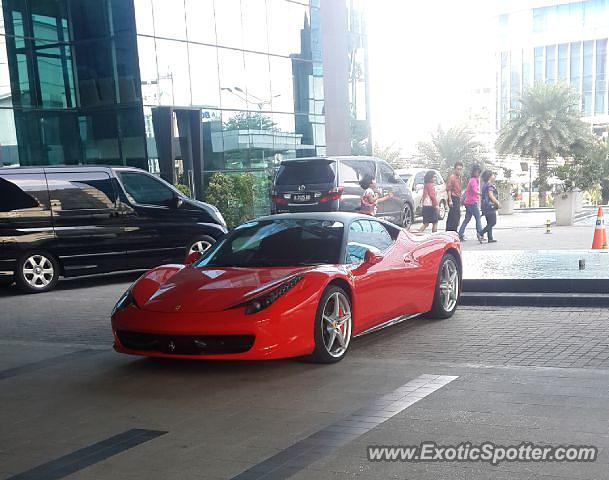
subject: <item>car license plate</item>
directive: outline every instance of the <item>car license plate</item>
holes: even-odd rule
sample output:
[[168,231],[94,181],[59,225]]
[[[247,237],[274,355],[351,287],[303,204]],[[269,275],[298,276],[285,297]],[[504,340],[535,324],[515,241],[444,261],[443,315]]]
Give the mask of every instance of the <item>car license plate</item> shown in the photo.
[[292,196],[292,200],[296,202],[306,202],[311,200],[311,195],[309,194],[296,194]]

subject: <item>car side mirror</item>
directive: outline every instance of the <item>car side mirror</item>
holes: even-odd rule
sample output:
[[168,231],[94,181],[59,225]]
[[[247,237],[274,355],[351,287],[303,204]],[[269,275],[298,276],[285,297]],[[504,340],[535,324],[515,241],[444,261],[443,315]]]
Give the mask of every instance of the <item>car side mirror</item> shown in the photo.
[[199,260],[202,256],[201,252],[195,251],[196,252],[192,252],[186,256],[185,263],[185,265],[189,266],[193,264]]
[[378,263],[383,260],[383,256],[381,253],[377,253],[370,251],[372,250],[367,250],[364,257],[364,263],[366,264],[373,265]]
[[182,198],[176,195],[169,201],[169,207],[172,209],[177,209],[181,207],[183,203],[183,202]]

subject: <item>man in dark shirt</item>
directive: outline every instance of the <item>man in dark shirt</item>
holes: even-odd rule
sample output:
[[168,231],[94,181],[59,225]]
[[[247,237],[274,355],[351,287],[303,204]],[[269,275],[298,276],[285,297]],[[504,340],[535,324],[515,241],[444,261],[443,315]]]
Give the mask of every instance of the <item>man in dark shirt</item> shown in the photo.
[[457,231],[460,221],[461,196],[462,192],[462,180],[463,164],[460,162],[456,162],[454,168],[453,174],[449,178],[446,184],[449,209],[446,225],[446,231]]

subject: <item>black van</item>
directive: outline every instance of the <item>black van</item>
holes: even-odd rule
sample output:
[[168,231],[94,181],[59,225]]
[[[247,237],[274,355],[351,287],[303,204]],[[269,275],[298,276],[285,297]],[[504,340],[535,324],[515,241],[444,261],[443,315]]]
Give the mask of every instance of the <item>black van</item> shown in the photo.
[[224,219],[215,207],[186,197],[171,185],[155,176],[139,169],[126,167],[82,166],[65,167],[25,167],[0,169],[0,277],[12,279],[24,290],[30,292],[48,291],[55,286],[60,275],[67,277],[124,270],[145,269],[169,262],[182,262],[190,251],[205,250],[227,231]]
[[389,164],[379,158],[362,156],[337,156],[329,157],[303,158],[283,161],[279,167],[273,183],[272,200],[272,213],[324,211],[357,211],[363,192],[359,182],[367,175],[376,180],[378,192],[382,195],[392,192],[394,197],[378,205],[377,216],[409,229],[414,219],[413,199],[410,190]]

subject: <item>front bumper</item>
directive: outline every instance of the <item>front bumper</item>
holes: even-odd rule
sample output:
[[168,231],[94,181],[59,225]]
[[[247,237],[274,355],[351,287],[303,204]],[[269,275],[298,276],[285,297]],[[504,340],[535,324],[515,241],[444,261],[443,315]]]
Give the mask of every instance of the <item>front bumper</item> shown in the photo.
[[196,359],[233,360],[256,360],[275,359],[302,356],[312,353],[314,346],[314,324],[317,302],[312,299],[296,308],[280,310],[280,302],[257,314],[245,315],[242,308],[210,313],[173,313],[151,312],[132,306],[115,313],[112,322],[115,351],[122,353],[154,357]]

